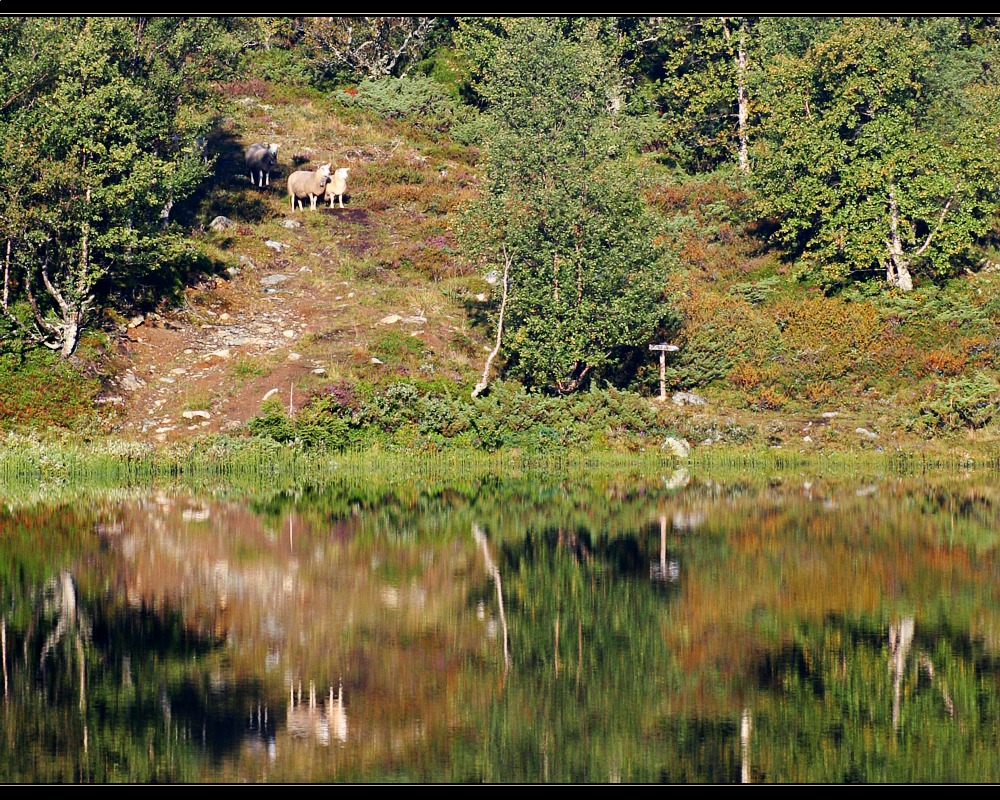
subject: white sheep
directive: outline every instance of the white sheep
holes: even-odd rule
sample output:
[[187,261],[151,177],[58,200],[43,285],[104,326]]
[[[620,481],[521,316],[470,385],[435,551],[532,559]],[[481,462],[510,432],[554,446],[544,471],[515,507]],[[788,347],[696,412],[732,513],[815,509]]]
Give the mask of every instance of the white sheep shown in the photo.
[[317,199],[324,196],[324,190],[330,178],[331,163],[320,166],[317,171],[296,171],[288,177],[287,183],[293,213],[296,208],[296,200],[298,200],[300,210],[304,209],[302,201],[305,197],[309,197],[312,210],[316,210]]
[[[255,143],[248,147],[245,154],[246,165],[249,171],[251,183],[260,186],[269,185],[269,172],[276,167],[277,144],[263,144]],[[254,175],[256,171],[259,175],[259,183],[255,183]]]
[[331,210],[333,207],[335,195],[338,199],[340,208],[344,208],[343,201],[343,196],[346,191],[348,172],[350,168],[338,168],[330,179],[326,186],[325,197],[329,199]]

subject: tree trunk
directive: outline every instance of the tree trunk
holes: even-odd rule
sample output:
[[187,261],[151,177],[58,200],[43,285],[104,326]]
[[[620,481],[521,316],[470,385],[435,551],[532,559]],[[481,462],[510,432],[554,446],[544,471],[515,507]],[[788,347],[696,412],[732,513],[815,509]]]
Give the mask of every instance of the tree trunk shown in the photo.
[[888,257],[886,263],[886,280],[891,286],[895,286],[904,291],[911,291],[913,287],[908,261],[904,254],[899,231],[899,210],[895,195],[895,186],[889,185],[890,238],[887,243],[888,249]]
[[[67,358],[74,353],[78,343],[79,335],[79,325],[75,318],[64,322],[62,333],[62,341],[61,354],[62,358]],[[77,316],[74,313],[73,317]]]
[[747,784],[751,782],[750,757],[750,737],[752,729],[752,719],[749,708],[744,708],[741,717],[741,782]]
[[490,554],[485,533],[477,524],[473,523],[472,532],[474,539],[481,546],[487,571],[494,581],[497,591],[497,597],[503,640],[504,672],[505,679],[510,667],[509,636],[503,601],[503,595],[499,570]]
[[748,102],[746,90],[747,68],[746,31],[747,25],[745,20],[741,23],[737,59],[738,126],[739,147],[738,156],[739,170],[746,174],[750,173],[748,150],[748,134],[747,130],[748,118]]
[[[748,121],[749,113],[746,86],[747,82],[748,60],[746,44],[747,24],[745,19],[740,22],[736,59],[737,105],[738,146],[738,169],[745,174],[749,174],[750,170],[748,150]],[[724,37],[727,41],[732,37],[725,17],[721,17]]]
[[578,375],[576,374],[581,365],[579,361],[577,361],[570,372],[570,376],[564,380],[558,380],[555,385],[556,390],[561,394],[567,394],[578,389],[592,368],[592,364],[584,365]]
[[[889,254],[886,264],[886,278],[888,283],[898,287],[904,291],[910,291],[913,287],[912,279],[909,269],[909,258],[903,251],[899,228],[899,210],[895,195],[895,185],[889,184],[890,239],[886,242]],[[939,231],[950,208],[961,187],[961,182],[959,181],[941,211],[936,224],[930,231],[922,245],[912,253],[914,257],[919,257],[928,249],[935,235]]]
[[889,669],[893,684],[892,721],[894,731],[898,730],[901,710],[901,694],[902,680],[909,651],[913,640],[915,628],[913,617],[906,617],[896,624],[890,624],[889,631],[889,642],[890,658]]
[[2,296],[2,308],[4,312],[8,311],[10,272],[11,241],[8,237],[6,247],[6,257],[4,269],[4,276]]
[[482,378],[472,390],[471,397],[475,398],[488,387],[489,372],[492,362],[500,350],[502,339],[503,322],[508,294],[508,278],[511,261],[504,246],[503,251],[505,266],[502,281],[502,298],[500,307],[496,342],[486,361]]

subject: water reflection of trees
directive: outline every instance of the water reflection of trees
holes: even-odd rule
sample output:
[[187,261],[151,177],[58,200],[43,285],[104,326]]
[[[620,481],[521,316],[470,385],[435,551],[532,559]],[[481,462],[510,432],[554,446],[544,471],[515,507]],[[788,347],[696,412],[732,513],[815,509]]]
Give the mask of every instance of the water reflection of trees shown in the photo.
[[54,782],[159,781],[201,777],[206,758],[222,759],[239,748],[246,731],[246,710],[260,695],[253,681],[219,690],[218,643],[192,637],[179,612],[172,609],[131,608],[80,592],[72,575],[64,571],[43,585],[6,586],[7,610],[23,624],[5,625],[7,687],[2,730],[6,755],[1,772],[3,781]]
[[[45,752],[53,766],[30,780],[165,780],[220,775],[282,780],[692,781],[995,780],[998,701],[997,491],[987,482],[776,480],[706,481],[693,477],[670,488],[662,475],[616,481],[496,479],[408,486],[307,484],[258,490],[247,504],[195,495],[169,506],[122,500],[60,524],[61,513],[42,508],[38,514],[63,526],[62,562],[39,554],[28,513],[0,518],[7,544],[14,529],[24,542],[3,585],[3,638],[12,694],[3,734],[10,744],[40,718],[41,743],[3,774],[18,781]],[[205,574],[201,594],[183,602],[169,591],[175,568],[167,556]],[[56,591],[63,567],[74,577],[76,613]],[[163,525],[138,538],[140,514],[157,514]],[[115,565],[111,580],[94,567],[103,557]],[[37,670],[49,640],[45,677]]]
[[0,511],[0,603],[4,688],[0,746],[6,754],[0,770],[3,782],[157,781],[199,776],[207,757],[223,758],[232,753],[244,734],[245,710],[260,691],[253,681],[227,692],[218,692],[220,641],[193,632],[177,608],[129,602],[99,579],[110,556],[101,537],[94,535],[95,507],[86,501],[74,505]]
[[487,734],[478,757],[486,781],[600,781],[637,779],[636,763],[654,760],[648,729],[682,679],[660,633],[667,619],[665,598],[652,588],[645,544],[634,537],[610,537],[595,530],[556,528],[527,531],[520,540],[505,540],[497,566],[504,579],[510,625],[512,669],[502,692],[487,714]]
[[798,630],[793,643],[763,657],[757,670],[761,694],[757,697],[752,744],[755,779],[767,781],[812,782],[995,782],[1000,776],[996,732],[1000,711],[1000,661],[988,654],[983,642],[955,636],[947,625],[915,624],[913,618],[896,618],[887,623],[877,619],[832,617]]

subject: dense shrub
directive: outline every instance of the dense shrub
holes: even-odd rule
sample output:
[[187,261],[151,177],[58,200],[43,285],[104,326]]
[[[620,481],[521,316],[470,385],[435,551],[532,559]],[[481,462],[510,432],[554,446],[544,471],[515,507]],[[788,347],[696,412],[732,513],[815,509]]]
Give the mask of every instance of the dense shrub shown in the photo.
[[960,374],[964,371],[967,364],[967,356],[963,353],[956,354],[943,349],[937,349],[928,353],[922,361],[921,367],[925,374],[935,374],[945,376],[955,376]]
[[994,378],[981,372],[970,378],[957,378],[947,381],[936,397],[921,406],[921,420],[928,429],[953,430],[965,428],[975,429],[985,427],[994,417],[1000,404],[1000,386]]
[[682,309],[684,319],[677,341],[681,349],[667,360],[666,376],[671,386],[678,389],[698,387],[727,376],[737,363],[759,366],[765,365],[773,359],[780,347],[779,331],[770,315],[739,297],[721,295],[696,288],[683,302]]
[[351,442],[351,421],[339,413],[341,409],[327,397],[320,397],[308,406],[295,418],[289,417],[280,401],[272,398],[263,404],[261,414],[249,421],[248,428],[254,436],[287,444],[299,443],[307,447],[324,447],[340,450]]
[[452,396],[448,390],[435,383],[422,387],[409,383],[397,383],[382,389],[362,386],[356,394],[341,387],[316,396],[294,419],[287,416],[279,401],[269,401],[248,427],[257,436],[307,447],[323,446],[336,450],[355,443],[379,441],[391,447],[415,449],[453,445],[491,450],[510,447],[531,451],[555,448],[589,449],[609,446],[630,449],[659,446],[665,436],[675,433],[671,419],[672,406],[650,402],[650,398],[617,389],[593,387],[570,396],[556,397],[538,392],[530,392],[518,383],[499,381],[492,385],[489,392],[473,400]]
[[278,400],[273,398],[264,402],[261,414],[248,422],[249,429],[254,435],[275,440],[282,443],[292,441],[296,438],[295,423],[286,413],[282,403]]
[[464,433],[470,429],[471,425],[470,421],[475,412],[475,408],[462,400],[447,396],[443,397],[425,396],[420,399],[419,405],[418,430],[423,435],[436,434],[445,438],[452,438]]
[[404,424],[412,422],[417,418],[419,393],[415,386],[405,383],[395,383],[363,403],[359,414],[361,423],[389,433],[396,431]]
[[44,349],[26,351],[23,355],[9,352],[0,356],[0,383],[3,387],[0,397],[0,419],[5,427],[16,425],[39,428],[54,427],[68,427],[92,412],[95,400],[100,390],[100,383],[87,375],[70,361],[60,360],[56,354]]
[[846,303],[835,298],[818,297],[779,304],[774,314],[782,331],[782,343],[786,351],[796,354],[799,370],[803,378],[809,380],[827,380],[839,378],[852,371],[859,371],[880,364],[881,345],[887,325],[873,304],[866,302]]
[[468,124],[474,121],[474,110],[462,104],[448,94],[438,81],[420,73],[397,78],[390,77],[363,80],[355,90],[334,92],[332,97],[340,103],[370,111],[389,119],[406,119],[417,124],[424,124],[444,131],[456,123]]
[[303,411],[296,420],[295,427],[296,436],[305,446],[322,446],[336,450],[343,449],[351,442],[351,430],[350,421],[321,405],[312,405]]

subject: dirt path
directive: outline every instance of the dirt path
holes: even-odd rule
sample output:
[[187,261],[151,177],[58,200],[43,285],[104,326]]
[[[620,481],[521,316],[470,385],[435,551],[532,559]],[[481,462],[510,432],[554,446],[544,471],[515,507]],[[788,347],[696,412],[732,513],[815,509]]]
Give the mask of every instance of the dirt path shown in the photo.
[[[336,320],[337,312],[347,306],[342,285],[304,263],[299,252],[313,244],[304,227],[288,229],[280,247],[268,261],[260,264],[249,258],[231,279],[214,278],[197,289],[187,290],[184,307],[161,315],[150,315],[128,331],[126,346],[132,366],[120,378],[126,405],[121,427],[123,434],[157,442],[166,442],[198,432],[223,432],[238,429],[259,412],[263,399],[270,394],[278,397],[289,410],[295,410],[295,385],[312,375],[324,376],[330,364],[310,356],[306,336],[322,334]],[[299,405],[306,398],[300,392]]]

